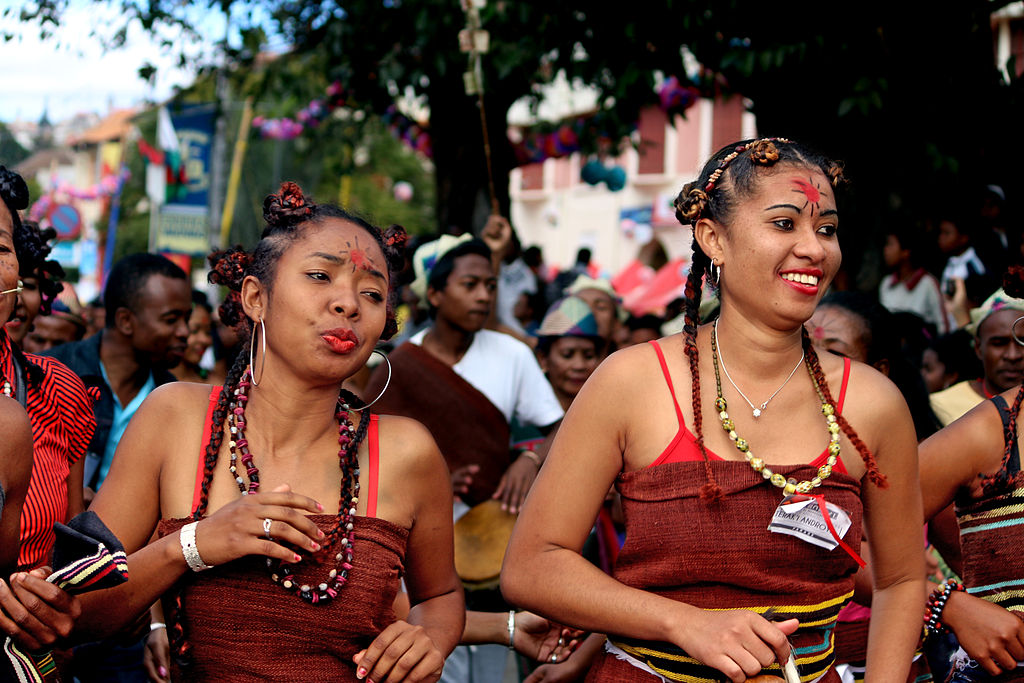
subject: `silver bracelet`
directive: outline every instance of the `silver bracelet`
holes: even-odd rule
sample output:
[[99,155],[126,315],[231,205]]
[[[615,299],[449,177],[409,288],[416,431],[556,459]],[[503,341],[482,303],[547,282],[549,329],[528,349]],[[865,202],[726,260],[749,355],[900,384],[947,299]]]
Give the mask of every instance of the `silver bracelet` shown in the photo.
[[194,572],[200,572],[212,568],[212,565],[208,565],[203,562],[196,545],[196,526],[199,521],[194,521],[181,527],[179,538],[184,558],[189,568]]
[[510,650],[514,650],[515,615],[515,610],[509,610],[507,625],[508,633],[508,647]]
[[166,629],[167,627],[165,623],[161,622],[154,622],[150,624],[150,632],[155,631],[161,629]]

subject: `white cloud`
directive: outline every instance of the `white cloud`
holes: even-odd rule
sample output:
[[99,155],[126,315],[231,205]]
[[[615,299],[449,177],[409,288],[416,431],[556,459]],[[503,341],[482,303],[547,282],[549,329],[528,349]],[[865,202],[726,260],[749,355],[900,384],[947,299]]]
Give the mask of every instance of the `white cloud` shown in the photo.
[[[124,47],[105,52],[98,37],[91,35],[94,31],[109,35],[118,24],[119,16],[114,9],[98,3],[88,3],[66,9],[61,26],[46,41],[40,38],[38,25],[18,23],[16,19],[4,18],[2,28],[15,31],[16,37],[7,43],[0,41],[0,62],[6,66],[0,70],[0,121],[11,121],[18,118],[38,121],[47,105],[50,119],[56,122],[80,112],[106,113],[109,106],[126,107],[148,100],[164,100],[173,92],[174,87],[188,84],[194,79],[195,59],[184,69],[177,67],[178,53],[183,47],[193,57],[202,52],[211,53],[211,42],[188,42],[181,35],[164,34],[175,44],[170,50],[160,47],[158,39],[146,33],[136,24],[131,24]],[[148,62],[158,68],[155,84],[150,85],[138,76],[138,68]],[[210,30],[203,30],[206,35],[223,35],[223,19],[213,16],[204,22]]]

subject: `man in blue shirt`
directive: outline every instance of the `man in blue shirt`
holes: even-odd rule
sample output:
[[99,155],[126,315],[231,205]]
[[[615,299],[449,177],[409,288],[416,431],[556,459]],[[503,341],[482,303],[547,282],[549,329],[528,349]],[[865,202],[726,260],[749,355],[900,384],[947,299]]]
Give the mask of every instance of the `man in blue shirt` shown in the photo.
[[191,310],[191,286],[184,271],[164,257],[147,253],[132,254],[117,262],[110,272],[104,294],[106,325],[98,334],[83,340],[55,347],[48,354],[63,362],[82,378],[86,386],[98,389],[100,398],[95,405],[97,428],[86,455],[85,478],[87,493],[98,489],[109,470],[115,449],[131,417],[145,398],[155,387],[175,379],[168,370],[181,362],[188,336],[188,320]]

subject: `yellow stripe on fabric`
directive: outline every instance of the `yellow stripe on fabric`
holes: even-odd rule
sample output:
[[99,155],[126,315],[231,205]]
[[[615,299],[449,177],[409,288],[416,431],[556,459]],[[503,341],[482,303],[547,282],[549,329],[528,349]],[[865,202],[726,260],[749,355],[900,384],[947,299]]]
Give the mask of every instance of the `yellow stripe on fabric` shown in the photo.
[[785,614],[794,613],[803,613],[821,610],[844,603],[853,597],[855,591],[851,590],[849,592],[841,596],[828,600],[824,602],[810,605],[788,606],[781,606],[777,605],[737,608],[701,608],[707,611],[735,611],[738,609],[743,609],[760,613],[770,610]]
[[[656,667],[650,659],[651,657],[659,659],[710,668],[712,668],[693,657],[662,652],[655,649],[618,643],[613,640],[613,644],[629,654],[644,660],[647,665],[662,675],[672,680],[690,682],[716,681],[716,679],[707,679],[696,676],[678,673]],[[826,651],[806,657],[794,658],[798,667],[806,667],[823,661],[832,659],[834,651],[834,639],[830,639],[830,646]],[[801,676],[801,681],[809,681],[818,677],[832,665],[830,660],[826,667],[817,669]],[[764,667],[764,670],[782,670],[778,663]]]
[[978,513],[972,514],[964,514],[959,517],[960,521],[968,522],[982,519],[986,519],[1003,515],[1024,513],[1024,503],[1009,505]]

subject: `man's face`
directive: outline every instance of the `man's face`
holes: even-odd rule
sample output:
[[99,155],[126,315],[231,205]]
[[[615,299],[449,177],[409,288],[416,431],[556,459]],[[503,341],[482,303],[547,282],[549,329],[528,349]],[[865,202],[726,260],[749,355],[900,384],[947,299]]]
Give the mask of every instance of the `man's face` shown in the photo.
[[173,368],[180,362],[186,350],[189,333],[188,322],[191,310],[191,287],[186,279],[171,278],[157,274],[149,277],[141,291],[137,303],[129,314],[130,334],[136,354],[155,368]]
[[483,329],[487,322],[496,293],[497,281],[489,261],[485,257],[475,254],[467,254],[457,258],[452,271],[443,290],[428,289],[428,297],[431,303],[436,309],[436,319],[443,319],[456,328],[472,333]]
[[25,338],[23,345],[26,352],[39,354],[49,350],[56,346],[80,339],[80,333],[84,331],[73,322],[56,314],[36,316],[32,329]]
[[978,338],[976,344],[976,352],[984,367],[985,380],[990,387],[1002,392],[1010,389],[1024,380],[1024,348],[1015,341],[1013,335],[1014,322],[1023,315],[1021,311],[1010,309],[1003,309],[992,314],[983,320],[978,329]]

